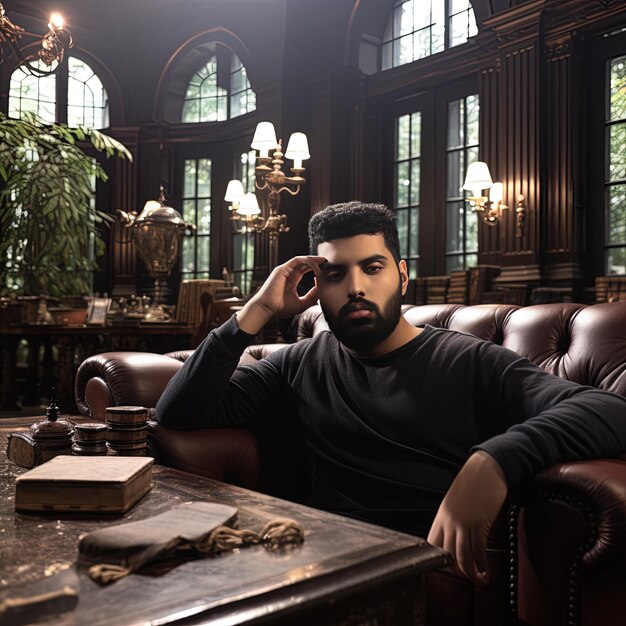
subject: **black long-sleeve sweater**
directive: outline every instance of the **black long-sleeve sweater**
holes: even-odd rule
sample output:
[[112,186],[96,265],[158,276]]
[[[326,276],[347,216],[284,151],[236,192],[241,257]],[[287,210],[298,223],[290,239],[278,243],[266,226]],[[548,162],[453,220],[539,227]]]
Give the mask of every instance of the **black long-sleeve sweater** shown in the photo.
[[502,469],[510,487],[546,467],[561,461],[610,456],[626,451],[626,398],[554,377],[508,349],[457,332],[426,326],[420,336],[381,358],[361,358],[351,353],[328,331],[275,352],[254,365],[237,367],[240,356],[253,337],[239,329],[235,317],[212,332],[170,381],[155,410],[159,423],[179,429],[252,425],[275,414],[278,408],[298,420],[310,456],[313,490],[310,505],[413,533],[426,535],[444,494],[471,452],[482,449],[494,457]]

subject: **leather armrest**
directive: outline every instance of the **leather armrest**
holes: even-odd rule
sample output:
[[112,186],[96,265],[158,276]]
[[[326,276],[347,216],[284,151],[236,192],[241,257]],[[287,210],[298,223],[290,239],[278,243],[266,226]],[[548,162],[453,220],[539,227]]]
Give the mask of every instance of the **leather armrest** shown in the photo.
[[624,569],[626,564],[626,545],[623,540],[626,530],[626,461],[619,459],[602,459],[559,464],[542,471],[520,489],[519,503],[530,511],[532,505],[532,515],[525,514],[524,526],[525,542],[531,554],[540,559],[540,551],[536,546],[550,547],[553,557],[558,544],[577,545],[582,568],[588,575]]
[[160,463],[177,469],[250,489],[258,489],[260,480],[260,453],[256,437],[252,432],[242,429],[198,429],[186,431],[167,428],[153,421],[148,421],[150,442],[156,450]]
[[104,421],[106,407],[113,405],[130,405],[154,408],[167,383],[181,366],[182,362],[164,355],[139,352],[109,352],[90,357],[83,362],[77,372],[75,384],[75,400],[82,415],[89,415],[94,419]]

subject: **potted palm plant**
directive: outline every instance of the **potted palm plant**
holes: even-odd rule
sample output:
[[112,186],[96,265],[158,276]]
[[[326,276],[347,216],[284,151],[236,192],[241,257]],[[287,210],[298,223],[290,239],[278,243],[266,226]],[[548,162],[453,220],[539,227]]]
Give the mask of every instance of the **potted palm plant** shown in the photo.
[[79,142],[89,142],[94,150],[108,157],[114,156],[132,160],[131,154],[120,142],[94,129],[81,127],[71,128],[63,124],[44,123],[31,114],[17,120],[0,113],[0,260],[0,296],[6,299],[18,296],[51,297],[86,295],[91,292],[91,275],[96,266],[95,260],[104,250],[104,243],[100,237],[101,227],[114,217],[95,209],[93,200],[96,179],[106,180],[107,176],[101,165],[80,147]]

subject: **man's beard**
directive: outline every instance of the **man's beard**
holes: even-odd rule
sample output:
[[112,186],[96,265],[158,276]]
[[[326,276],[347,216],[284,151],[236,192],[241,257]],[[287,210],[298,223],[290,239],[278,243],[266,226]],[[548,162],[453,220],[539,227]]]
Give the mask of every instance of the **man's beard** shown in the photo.
[[[347,302],[340,310],[336,317],[320,302],[322,310],[331,330],[342,344],[348,348],[357,352],[368,352],[387,338],[397,326],[401,316],[401,308],[402,294],[401,285],[386,302],[382,313],[376,304],[363,298],[354,298]],[[352,310],[355,304],[359,304],[373,313],[365,318],[347,319],[346,315]]]

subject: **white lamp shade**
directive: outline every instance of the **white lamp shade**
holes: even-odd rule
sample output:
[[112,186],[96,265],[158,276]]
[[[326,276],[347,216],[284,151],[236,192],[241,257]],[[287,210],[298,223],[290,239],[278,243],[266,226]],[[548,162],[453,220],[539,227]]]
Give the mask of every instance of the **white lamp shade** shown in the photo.
[[251,144],[252,149],[265,151],[275,149],[277,145],[277,140],[275,130],[273,124],[270,122],[259,122],[256,128],[252,143]]
[[260,214],[260,210],[257,199],[255,194],[251,192],[247,192],[241,200],[238,211],[239,214],[245,216],[252,216]]
[[485,162],[477,161],[470,164],[467,171],[463,189],[469,190],[484,189],[492,188],[493,182],[487,165]]
[[301,132],[295,132],[290,137],[285,154],[287,158],[295,160],[305,160],[310,158],[310,156],[307,138],[305,134]]
[[225,201],[233,203],[240,203],[244,195],[244,190],[241,181],[237,180],[230,180],[228,184],[224,198]]
[[490,189],[489,198],[491,202],[502,202],[503,196],[503,183],[499,182],[495,182]]

